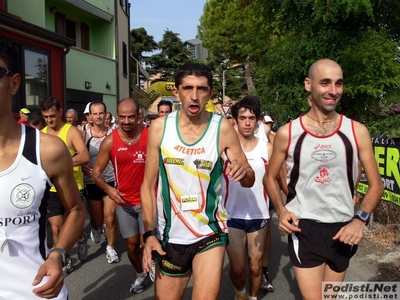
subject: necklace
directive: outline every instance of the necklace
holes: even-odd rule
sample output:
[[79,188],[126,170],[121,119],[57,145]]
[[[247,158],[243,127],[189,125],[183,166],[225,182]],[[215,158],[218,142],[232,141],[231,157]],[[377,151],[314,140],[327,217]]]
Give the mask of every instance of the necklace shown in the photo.
[[336,114],[336,115],[333,119],[325,121],[321,121],[316,119],[312,117],[307,113],[306,115],[311,119],[315,121],[323,124],[325,123],[329,123],[335,121],[335,120],[338,116],[340,114]]

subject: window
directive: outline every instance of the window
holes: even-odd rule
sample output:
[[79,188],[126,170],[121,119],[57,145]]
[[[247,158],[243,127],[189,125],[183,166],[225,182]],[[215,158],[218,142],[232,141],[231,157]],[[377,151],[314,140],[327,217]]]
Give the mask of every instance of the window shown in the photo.
[[128,62],[127,55],[128,51],[127,49],[127,45],[124,41],[123,43],[123,50],[122,48],[123,54],[122,52],[123,56],[122,62],[123,66],[123,76],[126,77],[127,77],[128,73],[127,68],[128,70]]
[[89,25],[86,24],[82,22],[81,25],[81,48],[85,50],[90,50],[90,40],[89,29]]
[[31,109],[39,109],[39,106],[42,100],[46,99],[50,96],[49,89],[49,74],[48,55],[43,53],[28,49],[25,49],[23,53],[24,53],[25,92],[26,106],[22,102],[21,104]]
[[76,40],[76,23],[73,21],[66,19],[65,22],[65,27],[66,31],[65,32],[65,36],[66,36],[74,40]]

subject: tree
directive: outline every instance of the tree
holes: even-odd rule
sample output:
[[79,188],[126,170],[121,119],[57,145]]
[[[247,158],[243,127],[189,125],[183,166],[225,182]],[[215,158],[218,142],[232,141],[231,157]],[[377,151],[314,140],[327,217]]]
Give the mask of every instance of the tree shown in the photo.
[[283,121],[290,117],[295,117],[308,108],[303,83],[311,63],[320,58],[330,58],[339,62],[343,68],[345,79],[345,92],[339,107],[339,111],[359,120],[365,121],[369,124],[377,120],[383,100],[390,95],[393,103],[399,103],[400,99],[392,100],[399,95],[393,92],[400,86],[399,42],[400,36],[400,2],[379,0],[344,0],[340,1],[288,0],[210,0],[206,3],[199,30],[206,46],[215,55],[220,55],[230,60],[239,58],[250,57],[254,81],[263,104],[263,109]]
[[143,62],[149,57],[142,55],[146,52],[152,52],[158,49],[157,47],[157,43],[154,41],[154,37],[152,35],[148,35],[146,30],[142,27],[140,28],[132,29],[130,33],[131,37],[130,41],[131,55],[139,61]]
[[191,61],[189,50],[185,47],[178,34],[171,31],[167,29],[164,32],[162,40],[157,44],[157,48],[161,50],[160,52],[153,55],[149,57],[146,61],[147,67],[148,65],[147,71],[151,74],[160,74],[160,80],[173,81],[175,72],[182,65]]
[[243,38],[247,33],[248,27],[252,26],[253,18],[252,20],[254,6],[253,5],[254,1],[242,0],[208,0],[205,5],[203,14],[200,19],[199,31],[199,35],[205,46],[209,50],[211,54],[219,58],[224,58],[228,60],[231,65],[240,64],[244,66],[244,74],[249,92],[255,92],[255,86],[253,81],[252,66],[252,55],[247,50],[248,48]]

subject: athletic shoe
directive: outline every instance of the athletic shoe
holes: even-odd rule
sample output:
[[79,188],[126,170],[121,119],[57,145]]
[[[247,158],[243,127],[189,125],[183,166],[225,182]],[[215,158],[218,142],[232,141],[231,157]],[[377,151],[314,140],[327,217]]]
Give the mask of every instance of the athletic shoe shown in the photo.
[[103,230],[101,226],[100,228],[96,229],[92,228],[91,232],[90,233],[90,237],[94,244],[95,243],[100,243],[101,239],[102,231]]
[[274,292],[274,287],[270,281],[269,278],[269,273],[268,271],[267,276],[263,275],[262,283],[261,284],[260,289],[264,290],[268,292]]
[[238,290],[234,287],[235,295],[235,300],[248,300],[248,292],[246,291],[244,295],[240,295]]
[[79,242],[78,240],[78,257],[80,261],[85,261],[88,255],[87,237],[85,233],[84,234],[84,240],[83,242]]
[[107,246],[106,253],[106,257],[108,261],[108,263],[118,263],[120,260],[118,256],[118,255],[114,249],[115,248],[108,248]]
[[152,282],[155,282],[155,274],[156,264],[155,260],[152,260],[152,264],[149,274],[150,278]]
[[72,261],[68,256],[67,261],[67,262],[66,266],[63,267],[63,271],[64,277],[67,277],[73,270],[73,265]]
[[148,273],[144,273],[144,272],[140,274],[137,274],[137,277],[134,283],[132,284],[130,288],[130,292],[137,294],[141,293],[144,289],[150,282],[151,281]]

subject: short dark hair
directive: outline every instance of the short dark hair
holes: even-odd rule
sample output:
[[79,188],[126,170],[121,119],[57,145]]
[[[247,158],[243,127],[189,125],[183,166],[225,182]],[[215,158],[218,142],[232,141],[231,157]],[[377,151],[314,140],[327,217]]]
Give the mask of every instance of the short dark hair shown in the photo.
[[18,73],[17,64],[18,66],[18,53],[16,45],[11,42],[11,41],[4,37],[0,37],[0,59],[3,60],[6,65],[7,69],[13,73]]
[[90,102],[89,109],[89,113],[91,113],[91,108],[93,105],[97,105],[99,104],[104,106],[104,111],[107,112],[107,108],[105,103],[104,102],[100,100],[98,100]]
[[45,126],[45,121],[41,112],[39,111],[34,111],[29,114],[27,120],[28,124],[32,124],[36,126],[40,124],[43,124],[41,125]]
[[258,98],[254,96],[246,96],[245,97],[234,105],[232,106],[231,111],[233,117],[237,122],[238,118],[239,110],[242,108],[244,108],[255,114],[257,120],[258,120],[261,113],[259,102],[255,101],[254,97],[258,100]]
[[170,110],[171,113],[172,111],[172,102],[171,102],[167,100],[160,100],[160,101],[157,105],[157,109],[159,113],[160,106],[164,106],[163,105],[169,106]]
[[48,98],[43,100],[40,105],[41,112],[42,111],[46,111],[55,106],[58,112],[59,111],[61,110],[61,105],[60,101],[56,98],[51,96],[51,97]]
[[175,75],[175,87],[178,88],[181,84],[183,80],[184,77],[188,76],[193,75],[197,77],[203,76],[207,78],[208,84],[211,90],[213,87],[213,75],[209,67],[204,64],[191,62],[184,65],[179,68]]

